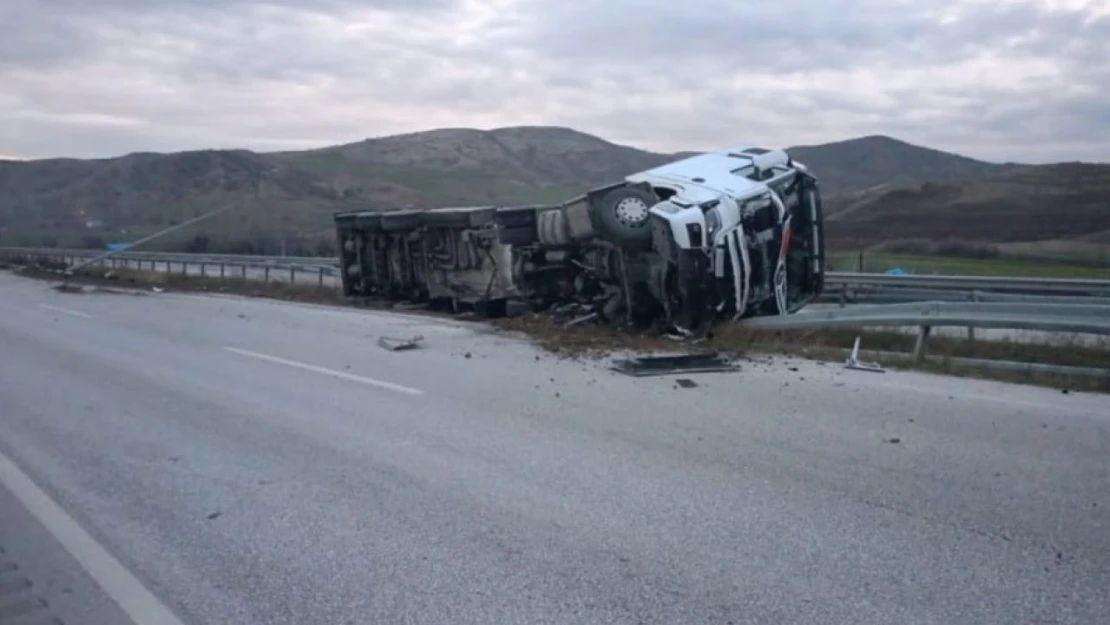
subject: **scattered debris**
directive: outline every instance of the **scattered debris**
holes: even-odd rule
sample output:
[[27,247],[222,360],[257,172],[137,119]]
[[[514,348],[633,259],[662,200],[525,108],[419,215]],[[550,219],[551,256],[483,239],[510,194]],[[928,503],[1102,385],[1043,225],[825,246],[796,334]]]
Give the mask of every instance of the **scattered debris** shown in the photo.
[[893,438],[886,439],[885,442],[892,444],[899,444],[902,440],[898,437],[891,437]]
[[564,327],[571,327],[598,319],[599,314],[595,312],[591,312],[591,313],[577,317],[568,322],[564,324]]
[[64,293],[86,293],[84,287],[78,284],[73,284],[66,282],[55,285],[53,288],[56,291]]
[[690,379],[686,378],[680,378],[675,381],[677,386],[683,388],[694,388],[698,386],[696,382]]
[[467,359],[471,359],[472,357],[472,356],[471,352],[467,352],[464,354],[464,358]]
[[741,368],[728,357],[716,352],[701,354],[677,355],[667,356],[648,356],[617,360],[612,364],[611,369],[624,374],[636,377],[667,375],[682,373],[699,373],[736,371]]
[[158,286],[152,286],[151,289],[154,293],[162,293],[166,290],[162,287]]
[[857,336],[851,353],[845,363],[846,368],[857,370],[885,373],[885,371],[879,363],[867,362],[862,362],[859,360],[860,336]]
[[237,314],[237,317],[241,319],[245,319],[248,317],[244,314],[242,313],[238,313],[240,314]]
[[205,517],[209,520],[213,520],[221,516],[222,516],[222,512],[217,511],[209,514]]
[[390,351],[404,351],[418,348],[423,340],[423,336],[415,336],[411,338],[398,338],[381,336],[378,340],[378,345],[383,348]]

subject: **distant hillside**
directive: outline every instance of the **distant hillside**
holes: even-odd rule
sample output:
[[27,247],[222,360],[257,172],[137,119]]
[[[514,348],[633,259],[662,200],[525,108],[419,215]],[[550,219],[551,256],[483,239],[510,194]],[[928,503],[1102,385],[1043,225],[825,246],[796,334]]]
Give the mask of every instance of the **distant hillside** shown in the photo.
[[36,245],[100,245],[107,242],[133,239],[228,204],[239,208],[205,225],[207,229],[232,233],[236,239],[250,235],[261,241],[276,232],[318,231],[328,223],[332,208],[341,203],[330,182],[302,169],[282,165],[253,152],[206,150],[168,154],[138,153],[112,159],[83,160],[53,159],[34,161],[0,161],[0,226],[5,244]]
[[[346,208],[554,202],[683,155],[655,153],[615,144],[565,127],[515,127],[491,130],[445,129],[372,139],[313,150],[272,153],[208,150],[168,154],[140,153],[112,159],[80,160],[0,161],[0,244],[98,245],[114,240],[130,240],[214,208],[230,205],[238,208],[191,233],[165,240],[165,247],[270,253],[287,243],[289,253],[311,253],[331,245],[331,213]],[[1083,218],[1056,219],[1043,227],[1056,238],[1079,237],[1110,229],[1104,212],[1095,209],[1106,197],[1099,174],[1078,175],[1084,166],[1068,165],[1037,167],[993,164],[877,136],[820,145],[789,148],[792,155],[809,166],[819,178],[827,200],[833,245],[898,237],[911,230],[941,237],[973,235],[1000,241],[1042,236],[1036,225],[1045,213],[1044,201],[1067,203],[1052,210]],[[1080,177],[1064,183],[1061,172]]]
[[[368,140],[316,150],[268,155],[272,158],[334,180],[340,192],[376,200],[402,197],[405,203],[445,204],[475,202],[533,202],[558,201],[580,192],[586,187],[605,184],[636,171],[656,166],[674,158],[670,155],[657,154],[615,144],[571,129],[552,127],[515,127],[485,131],[469,129],[444,129]],[[388,181],[388,189],[382,187],[382,181]]]
[[853,248],[899,239],[934,239],[953,238],[1004,243],[1072,239],[1093,243],[1106,240],[1106,232],[1110,227],[1110,164],[1061,163],[1050,165],[1009,167],[968,180],[895,186],[891,185],[853,196],[850,201],[839,200],[839,208],[829,216],[826,231],[830,247]]
[[825,194],[834,195],[867,189],[879,185],[893,185],[968,178],[1005,171],[1013,166],[985,162],[950,153],[914,145],[884,136],[871,136],[813,146],[796,146],[788,149],[789,153],[810,168],[818,177]]

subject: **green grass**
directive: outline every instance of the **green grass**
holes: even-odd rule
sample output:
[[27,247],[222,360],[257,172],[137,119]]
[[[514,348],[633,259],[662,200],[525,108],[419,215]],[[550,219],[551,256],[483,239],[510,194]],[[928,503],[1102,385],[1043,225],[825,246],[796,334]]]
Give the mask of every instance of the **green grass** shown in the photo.
[[[882,272],[890,269],[899,268],[914,274],[969,275],[1008,277],[1046,277],[1110,279],[1110,269],[1052,261],[1005,257],[978,259],[952,257],[907,255],[865,251],[863,255],[863,271],[868,272]],[[859,270],[859,252],[839,252],[831,255],[830,266],[832,271],[854,272]]]

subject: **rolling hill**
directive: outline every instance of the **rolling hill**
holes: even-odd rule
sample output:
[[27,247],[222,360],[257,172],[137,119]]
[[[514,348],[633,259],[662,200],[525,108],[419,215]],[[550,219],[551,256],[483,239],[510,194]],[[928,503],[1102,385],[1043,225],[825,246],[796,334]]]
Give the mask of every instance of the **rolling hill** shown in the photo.
[[[354,207],[553,202],[686,154],[660,154],[620,145],[564,127],[515,127],[491,130],[447,129],[378,138],[306,151],[259,153],[242,150],[208,150],[165,154],[139,153],[111,159],[79,160],[0,161],[0,244],[98,245],[111,240],[129,240],[216,207],[232,205],[236,208],[192,233],[162,242],[165,247],[275,253],[283,241],[291,254],[326,250],[331,241],[330,216],[334,211]],[[791,154],[818,175],[827,198],[830,246],[854,246],[907,237],[969,237],[993,241],[1025,241],[1089,236],[1110,229],[1110,166],[1073,164],[1034,166],[988,163],[876,135],[828,144],[789,148]]]
[[1098,242],[1110,227],[1110,164],[1061,163],[1035,166],[1010,166],[971,178],[898,185],[887,185],[834,198],[826,229],[830,247],[857,248],[894,240],[915,239],[944,239],[1004,243],[1069,240]]

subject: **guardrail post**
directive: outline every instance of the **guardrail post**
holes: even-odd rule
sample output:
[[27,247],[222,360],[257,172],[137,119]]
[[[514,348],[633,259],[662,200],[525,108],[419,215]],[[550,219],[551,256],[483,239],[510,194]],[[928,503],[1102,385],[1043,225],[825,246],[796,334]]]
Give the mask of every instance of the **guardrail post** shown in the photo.
[[182,264],[182,269],[181,273],[184,277],[188,275],[187,269],[188,265],[188,261],[183,261]]
[[324,284],[324,268],[320,266],[318,274],[318,286],[322,288]]
[[914,365],[923,363],[927,350],[927,341],[931,331],[931,326],[924,325],[919,328],[912,357]]
[[291,285],[295,284],[295,279],[296,267],[291,265],[290,270],[290,283]]
[[247,280],[247,268],[245,264],[240,266],[241,270],[241,276],[243,280]]
[[206,263],[202,262],[201,264],[200,262],[200,274],[201,278],[206,277]]
[[[969,341],[975,341],[975,328],[972,326],[968,326],[967,331],[967,337]],[[971,301],[975,303],[979,302],[979,291],[973,291],[970,297]]]
[[267,283],[271,282],[270,281],[270,268],[267,264],[264,269],[264,281]]
[[224,263],[221,262],[219,265],[220,271],[220,277],[221,279],[225,278],[225,267]]

